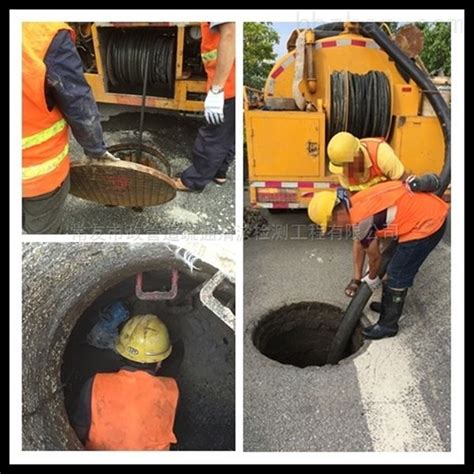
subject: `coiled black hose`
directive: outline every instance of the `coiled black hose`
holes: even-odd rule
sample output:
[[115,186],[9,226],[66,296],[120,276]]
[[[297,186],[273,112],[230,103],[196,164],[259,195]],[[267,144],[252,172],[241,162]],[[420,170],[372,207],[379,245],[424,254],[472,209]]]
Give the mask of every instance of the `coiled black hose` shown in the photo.
[[387,137],[389,132],[391,119],[391,91],[388,78],[384,73],[377,71],[371,71],[366,74],[354,74],[347,71],[333,72],[330,77],[331,97],[331,112],[329,120],[329,138],[341,131],[347,131],[358,137]]
[[117,29],[112,32],[108,42],[106,67],[108,76],[112,85],[143,85],[145,78],[145,66],[148,62],[148,86],[170,86],[174,80],[174,70],[175,40],[174,36],[163,36],[162,32],[152,29],[138,28],[140,29]]

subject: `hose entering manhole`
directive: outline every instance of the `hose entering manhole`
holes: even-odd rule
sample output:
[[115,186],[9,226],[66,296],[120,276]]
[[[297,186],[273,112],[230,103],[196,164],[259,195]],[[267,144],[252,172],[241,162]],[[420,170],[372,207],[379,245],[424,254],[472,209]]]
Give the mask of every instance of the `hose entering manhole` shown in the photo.
[[[253,335],[253,342],[255,346],[263,355],[280,363],[303,368],[310,366],[322,366],[327,364],[327,359],[333,339],[336,333],[343,313],[341,309],[330,304],[315,302],[303,302],[282,307],[264,316],[255,329]],[[345,358],[358,351],[363,345],[362,328],[361,324],[353,334],[351,341],[341,359]]]

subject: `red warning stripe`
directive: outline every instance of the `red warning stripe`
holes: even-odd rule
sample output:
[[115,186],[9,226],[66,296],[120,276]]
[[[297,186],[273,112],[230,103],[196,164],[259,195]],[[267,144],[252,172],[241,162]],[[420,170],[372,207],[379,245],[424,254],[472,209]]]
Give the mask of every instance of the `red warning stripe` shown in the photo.
[[351,45],[356,46],[366,47],[367,43],[366,41],[362,40],[357,40],[353,39],[352,41],[351,39]]
[[282,186],[282,182],[280,181],[266,181],[265,183],[265,187],[272,188],[281,188]]
[[284,70],[284,67],[280,66],[271,74],[271,77],[274,79],[280,75]]
[[337,41],[333,40],[335,41],[329,41],[323,42],[321,43],[322,47],[322,48],[335,47],[337,46]]

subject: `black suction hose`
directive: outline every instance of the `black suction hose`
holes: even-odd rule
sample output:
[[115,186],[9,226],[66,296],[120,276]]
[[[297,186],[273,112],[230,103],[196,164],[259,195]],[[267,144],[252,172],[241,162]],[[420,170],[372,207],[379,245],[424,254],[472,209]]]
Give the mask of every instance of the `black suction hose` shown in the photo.
[[[449,184],[451,168],[450,159],[450,109],[427,74],[419,68],[402,51],[375,23],[361,23],[362,31],[371,38],[402,68],[407,71],[419,87],[427,96],[440,122],[443,131],[445,146],[445,156],[444,165],[440,175],[440,187],[436,192],[437,196],[442,196]],[[347,308],[332,344],[327,360],[328,364],[336,364],[343,356],[349,341],[359,321],[361,313],[371,296],[372,292],[367,284],[362,282]],[[381,279],[385,274],[389,263],[394,254],[397,245],[397,241],[392,241],[383,253],[379,275]]]
[[146,100],[147,89],[148,77],[150,58],[151,54],[145,57],[144,72],[144,76],[142,94],[142,100],[140,110],[139,133],[139,137],[137,151],[137,160],[139,163],[141,158],[142,152],[142,141],[143,135],[144,119]]
[[333,22],[331,23],[325,23],[317,26],[316,30],[317,29],[325,31],[337,31],[337,33],[341,33],[344,29],[344,22]]
[[402,51],[375,23],[361,23],[362,30],[366,35],[370,37],[403,69],[409,73],[411,77],[426,95],[436,114],[440,122],[443,131],[445,146],[445,154],[444,165],[440,175],[440,186],[436,193],[438,196],[442,196],[450,182],[451,165],[450,161],[450,110],[444,99],[439,92],[427,74],[423,71],[409,58]]

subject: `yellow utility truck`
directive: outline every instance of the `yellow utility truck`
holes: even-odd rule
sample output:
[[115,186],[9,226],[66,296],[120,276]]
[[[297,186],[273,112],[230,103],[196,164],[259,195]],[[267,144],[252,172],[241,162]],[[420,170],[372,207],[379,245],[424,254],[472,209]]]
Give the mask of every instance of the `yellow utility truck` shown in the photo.
[[[425,93],[410,76],[376,41],[364,33],[358,23],[340,23],[320,26],[314,29],[295,30],[288,40],[287,53],[276,61],[267,79],[263,92],[244,87],[244,105],[248,166],[250,201],[252,207],[286,209],[307,207],[315,192],[337,186],[337,177],[329,172],[326,146],[332,135],[347,130],[359,138],[384,137],[394,150],[410,173],[441,172],[445,156],[445,139],[440,121],[431,108],[424,106]],[[392,38],[418,68],[424,68],[417,55],[421,49],[423,38],[421,32],[413,27]]]
[[69,23],[76,30],[76,44],[83,62],[86,78],[92,89],[97,102],[141,106],[146,61],[148,61],[148,74],[146,106],[180,111],[197,112],[202,111],[206,92],[206,75],[201,61],[200,46],[201,36],[200,23],[172,23],[168,22],[150,23],[102,22],[98,23]]

